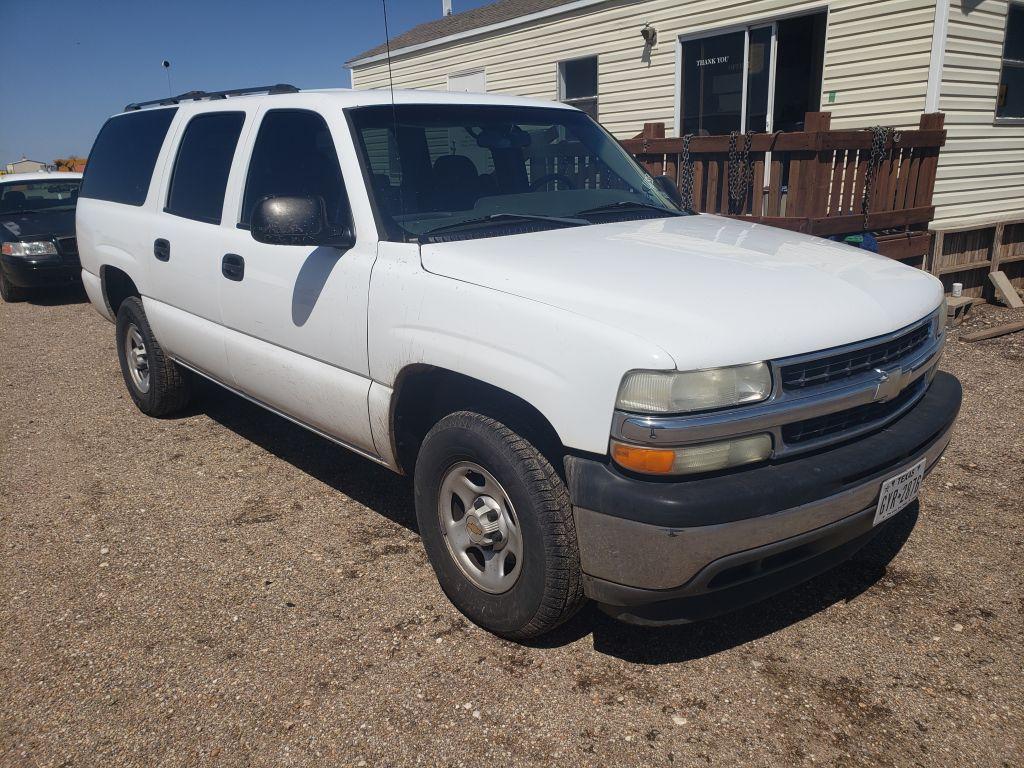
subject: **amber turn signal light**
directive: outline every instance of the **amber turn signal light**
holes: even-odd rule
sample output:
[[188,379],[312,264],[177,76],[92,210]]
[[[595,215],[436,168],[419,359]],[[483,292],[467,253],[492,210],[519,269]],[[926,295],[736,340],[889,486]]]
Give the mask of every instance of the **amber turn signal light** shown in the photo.
[[676,455],[674,450],[636,446],[613,441],[611,445],[611,454],[614,461],[620,466],[628,470],[646,474],[669,474],[672,470]]

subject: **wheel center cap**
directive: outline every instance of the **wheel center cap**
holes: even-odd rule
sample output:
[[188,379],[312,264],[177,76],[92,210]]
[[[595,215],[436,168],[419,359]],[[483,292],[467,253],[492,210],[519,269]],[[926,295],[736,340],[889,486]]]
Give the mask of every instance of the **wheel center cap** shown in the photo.
[[488,496],[481,496],[476,499],[471,510],[465,514],[465,527],[471,541],[476,545],[482,547],[493,547],[498,550],[503,546],[507,538],[503,516],[500,505],[492,498]]

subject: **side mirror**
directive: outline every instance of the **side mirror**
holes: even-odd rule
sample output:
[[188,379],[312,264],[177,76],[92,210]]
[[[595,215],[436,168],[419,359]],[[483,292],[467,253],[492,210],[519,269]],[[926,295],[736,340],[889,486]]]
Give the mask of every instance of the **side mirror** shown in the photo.
[[323,198],[316,196],[268,196],[258,202],[252,215],[251,234],[258,242],[277,245],[322,246],[344,248],[354,246],[354,237],[351,227],[333,227],[328,225]]
[[683,202],[682,195],[675,183],[668,175],[659,175],[654,179],[660,190],[666,194],[678,208],[682,208]]

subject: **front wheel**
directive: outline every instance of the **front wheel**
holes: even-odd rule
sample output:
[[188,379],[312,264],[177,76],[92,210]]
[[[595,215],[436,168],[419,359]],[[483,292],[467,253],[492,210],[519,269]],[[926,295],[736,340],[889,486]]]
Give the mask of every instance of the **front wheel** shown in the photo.
[[191,380],[188,373],[166,356],[149,325],[141,299],[132,296],[124,300],[118,309],[116,327],[118,356],[124,380],[131,396],[138,408],[147,415],[158,417],[170,415],[184,408],[190,399],[191,389]]
[[0,268],[0,298],[5,302],[10,303],[22,301],[26,298],[26,294],[25,290],[12,284],[4,274],[2,268]]
[[463,614],[486,630],[513,639],[528,639],[548,632],[571,616],[583,602],[579,553],[571,507],[566,487],[546,458],[527,440],[493,418],[464,410],[445,417],[432,428],[424,440],[416,462],[415,485],[417,519],[424,546],[444,593]]

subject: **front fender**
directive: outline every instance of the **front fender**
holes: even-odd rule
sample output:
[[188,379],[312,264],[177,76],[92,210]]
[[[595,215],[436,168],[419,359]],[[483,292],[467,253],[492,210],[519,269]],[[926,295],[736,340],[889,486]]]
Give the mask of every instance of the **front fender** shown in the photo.
[[623,374],[633,368],[673,369],[675,363],[664,350],[634,335],[556,307],[423,271],[417,260],[379,258],[371,277],[368,340],[371,378],[390,388],[406,366],[424,364],[453,371],[498,387],[530,403],[549,421],[565,447],[600,454],[606,453],[616,394]]

